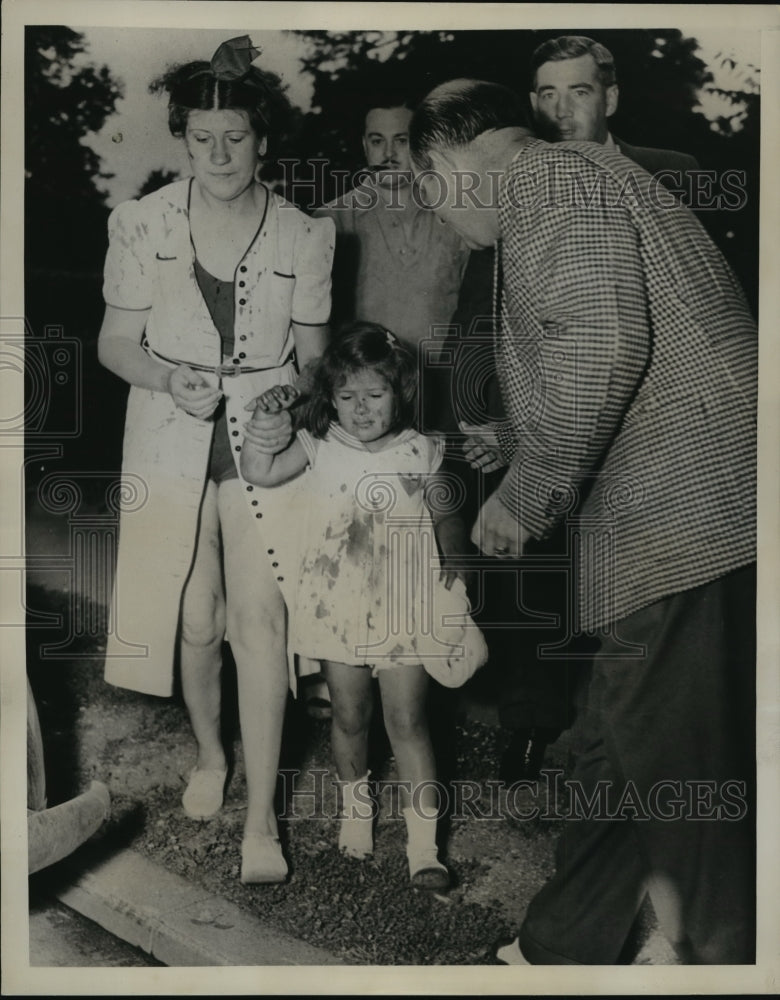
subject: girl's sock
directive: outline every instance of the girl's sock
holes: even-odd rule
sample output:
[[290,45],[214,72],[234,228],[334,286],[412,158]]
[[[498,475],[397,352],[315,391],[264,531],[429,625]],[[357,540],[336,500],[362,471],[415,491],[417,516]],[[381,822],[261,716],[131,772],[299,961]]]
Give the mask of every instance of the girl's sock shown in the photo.
[[450,878],[446,867],[439,861],[435,839],[436,835],[438,811],[434,810],[411,806],[402,810],[406,824],[408,839],[406,851],[412,885],[418,888],[441,890],[449,888]]
[[352,858],[363,859],[373,854],[373,832],[374,804],[371,800],[371,791],[368,779],[371,772],[353,782],[347,782],[342,787],[342,817],[340,823],[339,839],[338,848]]

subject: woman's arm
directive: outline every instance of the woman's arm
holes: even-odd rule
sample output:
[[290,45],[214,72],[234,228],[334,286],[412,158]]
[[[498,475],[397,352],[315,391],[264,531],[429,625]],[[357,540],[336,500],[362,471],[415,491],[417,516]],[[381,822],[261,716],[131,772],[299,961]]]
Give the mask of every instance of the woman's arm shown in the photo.
[[311,326],[291,322],[299,371],[299,375],[296,386],[302,394],[308,395],[313,369],[328,344],[330,333],[329,325]]
[[98,358],[101,364],[128,383],[149,390],[167,392],[171,369],[151,358],[141,346],[141,340],[151,310],[126,310],[107,305],[98,341]]
[[173,368],[166,366],[150,357],[140,344],[150,310],[126,310],[107,305],[98,341],[98,357],[101,364],[132,385],[154,391],[170,393],[177,406],[198,419],[209,419],[222,396],[221,390],[209,384],[201,374],[184,365]]

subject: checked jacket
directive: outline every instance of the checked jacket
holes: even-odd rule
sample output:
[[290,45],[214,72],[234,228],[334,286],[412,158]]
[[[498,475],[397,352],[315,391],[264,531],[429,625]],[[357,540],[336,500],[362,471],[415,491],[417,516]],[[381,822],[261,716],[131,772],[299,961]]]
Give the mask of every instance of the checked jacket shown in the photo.
[[514,456],[498,492],[499,499],[535,538],[547,538],[563,520],[568,521],[579,629],[595,630],[665,596],[698,586],[755,560],[757,331],[736,278],[694,215],[657,187],[648,173],[618,153],[595,143],[546,143],[533,139],[517,154],[502,181],[499,204],[500,326],[496,346],[498,372],[514,440]]

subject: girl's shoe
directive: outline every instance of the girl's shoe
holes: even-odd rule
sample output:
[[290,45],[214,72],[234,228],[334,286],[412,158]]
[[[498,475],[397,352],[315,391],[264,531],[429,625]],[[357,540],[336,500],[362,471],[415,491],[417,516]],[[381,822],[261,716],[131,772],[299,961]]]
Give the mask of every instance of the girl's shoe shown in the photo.
[[[353,858],[362,860],[373,855],[373,837],[374,803],[365,801],[372,796],[368,780],[371,772],[367,772],[365,776],[353,782],[347,782],[342,787],[342,816],[340,823],[338,846],[340,851]],[[358,792],[361,792],[360,798],[356,797]]]
[[241,849],[242,853],[241,882],[247,884],[278,883],[284,881],[288,873],[288,866],[283,856],[280,842],[278,837],[271,835],[263,835],[255,833],[249,833],[243,837]]
[[408,841],[406,850],[411,882],[415,888],[443,891],[450,887],[451,881],[447,868],[439,861],[435,840],[437,821],[437,812],[407,807],[403,811],[408,833]]
[[217,813],[223,805],[224,787],[227,775],[227,768],[224,769],[193,769],[190,773],[188,784],[182,798],[182,806],[186,814],[194,819],[206,819]]

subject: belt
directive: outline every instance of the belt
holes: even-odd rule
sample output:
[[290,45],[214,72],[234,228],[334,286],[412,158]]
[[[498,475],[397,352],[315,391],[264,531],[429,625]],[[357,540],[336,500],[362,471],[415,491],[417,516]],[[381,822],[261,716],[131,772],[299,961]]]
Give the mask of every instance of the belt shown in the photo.
[[242,365],[236,359],[229,363],[223,363],[216,365],[206,365],[184,360],[170,358],[154,350],[150,345],[145,336],[142,341],[142,346],[149,356],[164,363],[174,366],[185,365],[195,371],[208,372],[213,374],[219,378],[259,372],[276,369],[279,365],[269,366],[256,366]]

